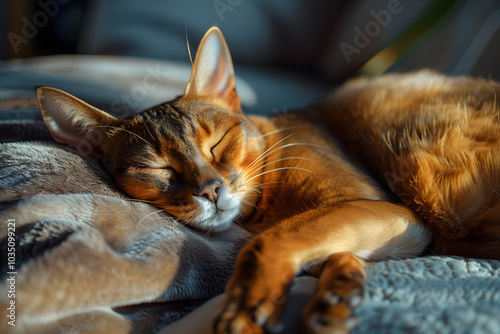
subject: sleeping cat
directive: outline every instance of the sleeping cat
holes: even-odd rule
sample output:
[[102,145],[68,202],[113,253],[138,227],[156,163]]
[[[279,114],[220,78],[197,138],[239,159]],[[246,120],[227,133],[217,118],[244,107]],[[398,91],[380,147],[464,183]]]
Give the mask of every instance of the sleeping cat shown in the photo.
[[[234,83],[234,71],[229,50],[219,28],[213,27],[204,36],[197,51],[192,74],[184,95],[126,119],[120,120],[62,91],[47,87],[37,88],[37,96],[43,118],[55,140],[99,161],[129,196],[158,206],[193,228],[213,232],[224,230],[235,221],[255,235],[239,255],[234,276],[227,286],[227,296],[212,330],[216,333],[263,333],[263,325],[278,326],[284,298],[291,279],[303,268],[319,278],[318,291],[303,312],[304,331],[310,333],[348,332],[357,325],[353,310],[362,301],[365,261],[413,257],[421,254],[431,242],[431,230],[435,253],[500,258],[500,126],[497,96],[500,90],[499,84],[468,78],[453,79],[427,71],[412,74],[384,76],[373,80],[358,79],[348,83],[322,102],[304,111],[268,118],[243,114]],[[390,199],[379,184],[362,168],[366,163],[401,203]]]

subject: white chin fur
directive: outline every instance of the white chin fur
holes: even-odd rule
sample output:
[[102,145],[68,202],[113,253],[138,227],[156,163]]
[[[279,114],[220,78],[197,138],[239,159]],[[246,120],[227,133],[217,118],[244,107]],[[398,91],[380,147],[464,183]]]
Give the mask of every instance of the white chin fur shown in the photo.
[[200,206],[201,212],[191,225],[195,228],[201,230],[218,232],[227,229],[230,225],[235,217],[239,214],[241,202],[237,197],[230,193],[226,187],[221,186],[218,193],[218,198],[217,205],[204,197],[196,196],[195,199]]

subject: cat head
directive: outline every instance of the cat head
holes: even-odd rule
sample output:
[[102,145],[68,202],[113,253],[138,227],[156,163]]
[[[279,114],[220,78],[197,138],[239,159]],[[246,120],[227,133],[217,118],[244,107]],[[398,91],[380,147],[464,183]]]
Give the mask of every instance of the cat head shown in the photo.
[[258,131],[242,113],[240,100],[236,92],[234,71],[230,54],[223,36],[218,28],[212,27],[204,36],[197,51],[190,80],[186,88],[184,96],[149,109],[127,119],[120,120],[58,89],[47,87],[39,87],[36,93],[42,116],[52,135],[56,141],[98,161],[111,173],[122,190],[132,197],[154,204],[180,220],[198,229],[209,231],[219,231],[228,227],[232,220],[249,209],[246,198],[255,184],[255,180],[243,180],[242,173],[259,155],[262,150]]

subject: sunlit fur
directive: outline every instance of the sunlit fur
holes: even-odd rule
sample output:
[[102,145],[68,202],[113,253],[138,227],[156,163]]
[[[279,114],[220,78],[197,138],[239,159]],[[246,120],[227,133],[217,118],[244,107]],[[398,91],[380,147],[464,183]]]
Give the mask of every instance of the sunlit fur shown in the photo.
[[415,74],[387,75],[372,80],[360,79],[351,81],[335,92],[319,107],[327,117],[334,134],[347,145],[348,149],[362,156],[371,166],[388,188],[394,192],[401,201],[418,213],[424,223],[433,233],[434,241],[433,248],[435,253],[454,254],[484,258],[500,258],[500,111],[499,107],[500,85],[491,81],[466,77],[452,78],[429,71],[421,71]]

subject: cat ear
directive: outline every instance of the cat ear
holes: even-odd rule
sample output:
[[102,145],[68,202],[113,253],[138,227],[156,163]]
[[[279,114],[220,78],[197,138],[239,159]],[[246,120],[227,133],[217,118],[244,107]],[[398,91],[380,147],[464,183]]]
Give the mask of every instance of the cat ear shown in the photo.
[[237,111],[241,110],[241,103],[236,91],[234,70],[230,53],[226,42],[219,28],[214,26],[209,29],[205,34],[200,43],[197,51],[190,79],[185,92],[185,96],[207,96],[218,99],[224,103],[232,110]]
[[61,90],[43,86],[36,89],[36,96],[42,117],[50,132],[55,141],[68,146],[74,149],[79,153],[97,159],[100,157],[99,146],[103,141],[103,137],[107,127],[99,126],[116,124],[119,120],[108,114]]

